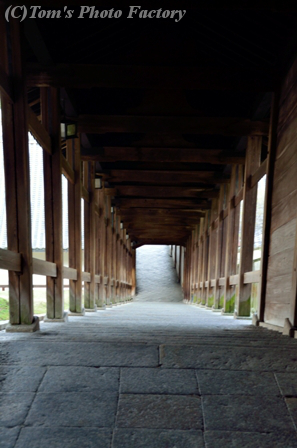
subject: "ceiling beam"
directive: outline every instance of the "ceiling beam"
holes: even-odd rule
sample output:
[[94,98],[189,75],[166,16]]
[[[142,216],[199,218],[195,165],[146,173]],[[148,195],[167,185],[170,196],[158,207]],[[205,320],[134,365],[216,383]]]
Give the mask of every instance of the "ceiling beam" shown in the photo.
[[146,170],[110,170],[110,172],[106,174],[106,179],[113,184],[124,182],[130,182],[146,183],[150,184],[154,183],[161,184],[167,183],[175,185],[188,183],[212,185],[222,183],[227,183],[229,180],[229,176],[211,171],[168,171]]
[[169,133],[223,135],[237,136],[258,135],[268,135],[269,123],[266,121],[252,121],[246,118],[212,117],[184,116],[152,116],[130,115],[80,115],[78,122],[78,127],[80,132],[95,134],[99,134],[111,132],[124,133],[154,133],[165,134]]
[[180,162],[181,163],[207,163],[223,165],[224,164],[245,164],[245,157],[241,154],[237,154],[233,151],[227,151],[219,149],[177,148],[164,148],[160,147],[156,148],[132,147],[104,147],[102,148],[94,148],[82,149],[81,154],[82,160],[90,161],[109,162],[121,161],[140,162],[154,162],[156,161],[166,163]]
[[75,88],[91,88],[95,87],[104,88],[158,89],[165,89],[169,90],[176,89],[199,90],[233,90],[263,92],[274,91],[278,77],[276,72],[259,69],[245,69],[234,67],[169,67],[104,65],[78,64],[67,64],[45,65],[33,63],[27,65],[27,85],[40,87],[51,86]]
[[188,197],[197,198],[206,198],[210,199],[218,197],[220,191],[216,190],[209,190],[201,191],[201,189],[195,188],[189,188],[178,186],[118,186],[113,190],[115,190],[114,194],[117,198],[126,197],[142,197],[146,196],[148,198],[177,198],[181,197],[190,198]]
[[181,198],[177,199],[163,199],[131,198],[124,199],[126,198],[117,199],[117,197],[114,201],[115,204],[120,210],[130,208],[147,208],[154,209],[152,208],[170,209],[189,208],[199,210],[205,210],[211,208],[207,200],[200,199],[185,199]]

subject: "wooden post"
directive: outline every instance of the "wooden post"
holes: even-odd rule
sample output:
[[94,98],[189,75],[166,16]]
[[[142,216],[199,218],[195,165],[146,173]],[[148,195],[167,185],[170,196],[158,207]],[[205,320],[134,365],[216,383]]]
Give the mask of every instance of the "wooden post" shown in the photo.
[[263,225],[263,239],[261,259],[261,273],[259,287],[259,321],[264,322],[264,318],[266,294],[267,281],[268,263],[270,238],[271,220],[271,207],[272,203],[273,181],[277,144],[277,130],[279,110],[280,93],[278,89],[274,94],[271,108],[270,123],[268,147],[267,164],[267,171],[266,184],[264,208]]
[[1,97],[2,103],[3,142],[6,195],[7,233],[8,249],[22,254],[22,271],[17,274],[13,272],[9,272],[9,290],[10,324],[6,331],[14,331],[21,324],[24,331],[34,331],[38,329],[38,318],[33,322],[33,302],[32,269],[31,227],[30,210],[30,186],[28,140],[27,107],[25,83],[25,75],[23,70],[21,50],[19,24],[17,20],[10,20],[11,56],[8,55],[5,29],[7,25],[4,21],[4,13],[1,17],[1,54],[4,68],[8,74],[8,61],[10,57],[13,85],[14,101],[12,105],[4,95]]
[[82,260],[81,256],[82,251],[81,242],[81,170],[80,147],[80,139],[72,139],[67,141],[67,159],[74,171],[75,183],[73,184],[68,181],[68,216],[69,224],[68,228],[69,240],[69,267],[77,270],[77,280],[69,280],[69,310],[71,315],[83,315],[84,311],[82,305]]
[[105,309],[106,304],[105,291],[104,279],[106,274],[105,273],[105,256],[106,248],[105,250],[106,242],[106,234],[105,211],[105,197],[103,189],[99,189],[99,224],[100,246],[100,271],[101,281],[99,287],[99,291],[98,308]]
[[136,249],[132,248],[131,250],[132,250],[132,285],[131,294],[132,298],[135,296],[136,292]]
[[116,286],[116,268],[117,260],[116,239],[116,214],[115,207],[112,207],[113,211],[111,214],[111,268],[111,301],[113,305],[117,305]]
[[208,286],[206,290],[206,306],[210,308],[214,305],[214,291],[211,285],[211,280],[215,278],[216,261],[217,249],[217,229],[214,224],[216,219],[218,216],[218,200],[213,198],[211,212],[211,217],[210,221],[211,225],[209,228],[209,243],[208,266]]
[[95,296],[95,193],[95,170],[94,163],[88,162],[84,162],[85,169],[84,172],[84,185],[89,193],[89,202],[85,200],[84,209],[84,271],[90,273],[90,282],[85,282],[84,293],[84,301],[85,311],[93,312],[96,311]]
[[202,282],[203,268],[203,236],[204,222],[205,218],[200,218],[199,230],[198,243],[198,278],[197,276],[198,282],[197,301],[197,305],[200,305],[202,301],[202,290],[200,284]]
[[251,188],[249,184],[250,178],[261,164],[261,157],[262,137],[248,137],[248,142],[247,147],[244,180],[243,203],[242,228],[242,236],[240,256],[239,277],[239,293],[235,312],[237,316],[250,316],[251,292],[251,284],[244,284],[244,273],[247,272],[252,271],[253,267],[254,232],[255,230],[256,205],[257,197],[257,185]]
[[220,192],[218,204],[218,224],[216,229],[217,235],[216,241],[215,260],[215,268],[214,272],[215,284],[213,293],[214,295],[214,302],[213,309],[215,310],[223,307],[220,303],[220,294],[219,281],[221,269],[221,265],[223,245],[223,237],[224,221],[223,217],[224,207],[224,200],[225,186],[220,186]]
[[[231,181],[229,190],[228,207],[228,220],[227,225],[226,246],[225,269],[224,301],[222,312],[224,314],[233,314],[235,306],[235,291],[233,286],[229,284],[229,276],[236,274],[237,263],[238,241],[240,210],[240,203],[235,207],[236,182],[237,178],[237,171],[239,168],[234,165],[232,168]],[[239,189],[241,186],[241,168],[238,172],[238,179]]]
[[111,256],[112,244],[111,221],[111,203],[110,196],[105,196],[105,229],[106,233],[105,246],[105,262],[104,266],[105,274],[104,272],[105,278],[104,284],[105,290],[106,307],[112,307],[111,294]]
[[44,150],[44,181],[45,213],[46,254],[46,260],[55,263],[57,267],[57,277],[54,279],[47,277],[47,321],[59,321],[64,322],[67,315],[64,311],[63,292],[63,259],[62,236],[62,172],[60,132],[60,110],[59,93],[56,88],[51,88],[49,102],[49,131],[51,136],[52,146],[52,155],[47,154]]

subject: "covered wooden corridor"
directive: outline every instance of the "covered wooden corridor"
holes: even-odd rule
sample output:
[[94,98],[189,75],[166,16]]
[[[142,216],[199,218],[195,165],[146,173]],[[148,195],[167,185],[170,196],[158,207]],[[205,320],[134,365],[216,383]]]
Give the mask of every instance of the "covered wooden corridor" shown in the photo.
[[[145,244],[170,245],[187,302],[237,317],[253,317],[254,324],[268,326],[294,337],[296,324],[297,257],[296,208],[297,195],[296,160],[296,12],[294,7],[278,6],[265,1],[249,2],[248,6],[229,1],[220,6],[214,2],[201,6],[189,5],[181,20],[128,18],[129,7],[122,9],[118,18],[104,19],[99,15],[80,17],[82,7],[71,1],[72,15],[68,18],[60,1],[34,10],[27,4],[27,17],[21,23],[5,2],[1,2],[0,84],[3,130],[7,232],[7,248],[0,250],[0,268],[9,270],[10,324],[6,331],[33,331],[38,329],[38,319],[34,318],[32,274],[45,275],[47,280],[47,321],[66,322],[67,316],[63,301],[64,279],[69,279],[69,315],[78,316],[131,300],[135,294],[135,250]],[[30,183],[28,155],[28,130],[32,133],[43,149],[45,213],[46,261],[32,258],[30,207]],[[258,183],[265,175],[266,183],[260,268],[254,268],[253,257]],[[68,180],[69,266],[63,266],[61,174]],[[84,229],[84,259],[82,264],[81,245],[82,225]],[[256,296],[252,297],[252,286],[257,284]],[[84,203],[84,215],[81,219],[81,199]],[[242,238],[238,250],[240,221]]]

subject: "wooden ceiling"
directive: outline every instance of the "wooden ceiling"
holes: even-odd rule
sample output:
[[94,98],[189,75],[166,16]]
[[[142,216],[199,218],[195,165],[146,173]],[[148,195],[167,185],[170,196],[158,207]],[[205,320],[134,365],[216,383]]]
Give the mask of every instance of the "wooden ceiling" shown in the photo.
[[[59,86],[66,114],[77,119],[82,138],[82,159],[96,161],[96,174],[103,177],[132,241],[136,243],[184,244],[195,225],[211,206],[211,201],[217,198],[220,186],[228,182],[232,164],[244,164],[246,137],[250,135],[263,135],[265,143],[268,134],[271,93],[276,89],[296,49],[296,7],[271,1],[229,2],[201,2],[178,7],[188,11],[179,23],[169,20],[127,19],[128,8],[114,3],[112,7],[122,9],[123,13],[121,19],[77,19],[80,6],[74,1],[67,2],[75,11],[71,19],[26,19],[24,23],[24,44],[27,66],[27,79],[29,100],[38,115],[38,89],[43,86]],[[45,2],[49,9],[62,7],[61,1]],[[98,10],[112,8],[100,1],[95,3]],[[176,2],[166,9],[178,8]]]

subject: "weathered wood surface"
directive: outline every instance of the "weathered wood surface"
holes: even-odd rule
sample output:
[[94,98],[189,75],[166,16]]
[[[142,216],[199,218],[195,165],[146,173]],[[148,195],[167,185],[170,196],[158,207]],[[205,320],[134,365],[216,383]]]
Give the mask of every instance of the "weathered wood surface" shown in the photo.
[[246,284],[254,283],[258,283],[260,279],[260,270],[256,270],[258,271],[252,271],[244,273],[243,279],[243,283]]
[[55,277],[57,276],[57,268],[55,263],[50,262],[34,258],[32,259],[33,267],[33,274],[44,275],[44,276]]
[[73,280],[77,281],[78,279],[78,275],[77,270],[73,268],[63,266],[63,278],[71,280]]
[[91,281],[91,273],[89,272],[82,272],[82,281],[90,283]]
[[293,219],[274,231],[271,235],[270,240],[269,254],[272,256],[278,253],[294,247],[294,241],[296,230],[297,219]]
[[20,272],[21,270],[21,254],[9,250],[1,249],[0,250],[0,269],[8,270],[11,271]]

